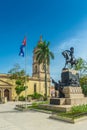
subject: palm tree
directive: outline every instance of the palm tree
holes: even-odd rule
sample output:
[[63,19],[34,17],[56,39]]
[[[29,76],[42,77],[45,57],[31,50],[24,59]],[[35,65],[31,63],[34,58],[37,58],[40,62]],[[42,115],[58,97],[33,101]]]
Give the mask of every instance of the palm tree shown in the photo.
[[39,44],[38,43],[37,49],[35,53],[36,55],[36,59],[38,63],[39,64],[43,64],[45,73],[45,97],[47,100],[47,65],[51,64],[50,63],[50,59],[54,59],[54,55],[50,50],[49,48],[50,42],[47,42],[45,41],[43,42]]

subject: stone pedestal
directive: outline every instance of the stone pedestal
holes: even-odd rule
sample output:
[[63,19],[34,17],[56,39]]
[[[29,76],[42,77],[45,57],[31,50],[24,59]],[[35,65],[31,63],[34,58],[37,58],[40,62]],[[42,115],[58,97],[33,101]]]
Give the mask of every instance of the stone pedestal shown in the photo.
[[64,95],[64,97],[62,98],[51,98],[50,101],[50,105],[48,106],[50,109],[50,106],[53,110],[53,108],[56,109],[60,110],[61,111],[69,111],[71,107],[75,105],[75,106],[85,104],[87,104],[87,99],[82,92],[82,89],[79,84],[79,76],[78,72],[74,70],[64,69],[62,70],[61,79],[61,84],[59,84],[60,86],[58,87],[62,87],[62,92]]
[[67,86],[69,87],[65,87],[64,86],[63,91],[65,95],[65,98],[83,98],[84,97],[84,93],[83,95],[81,87],[77,87]]
[[61,79],[63,86],[68,86],[72,84],[72,86],[75,86],[73,87],[78,86],[79,86],[79,75],[77,71],[76,70],[64,69],[63,68],[61,75]]
[[86,97],[82,98],[78,97],[80,98],[66,98],[65,100],[65,104],[68,105],[74,105],[72,106],[76,105],[74,106],[80,105],[87,104],[87,98]]
[[63,91],[65,95],[65,104],[68,105],[78,105],[87,104],[87,98],[85,98],[83,92],[82,94],[82,90],[81,87],[77,87],[67,86],[69,87],[64,87]]
[[65,95],[65,98],[51,98],[50,100],[50,104],[53,105],[78,105],[87,104],[87,98],[83,96],[85,95],[82,93],[82,91],[81,87],[77,87],[67,86],[69,87],[64,87],[63,91]]

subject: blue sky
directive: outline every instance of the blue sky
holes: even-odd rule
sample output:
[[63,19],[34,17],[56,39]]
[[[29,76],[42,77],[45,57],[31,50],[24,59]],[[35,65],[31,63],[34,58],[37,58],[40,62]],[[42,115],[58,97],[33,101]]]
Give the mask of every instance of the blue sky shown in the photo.
[[50,41],[50,49],[53,53],[54,51],[55,58],[51,63],[51,75],[54,79],[58,79],[60,76],[61,70],[63,67],[65,62],[63,57],[61,54],[62,50],[69,49],[72,45],[75,49],[75,56],[77,57],[81,57],[85,59],[86,59],[87,55],[87,0],[0,0],[0,73],[6,73],[12,68],[14,64],[19,63],[22,68],[24,67],[24,58],[18,56],[19,50],[19,48],[24,37],[25,35],[27,38],[28,53],[27,62],[27,73],[32,76],[32,62],[33,50],[35,46],[36,46],[39,39],[40,35],[42,35],[44,40]]

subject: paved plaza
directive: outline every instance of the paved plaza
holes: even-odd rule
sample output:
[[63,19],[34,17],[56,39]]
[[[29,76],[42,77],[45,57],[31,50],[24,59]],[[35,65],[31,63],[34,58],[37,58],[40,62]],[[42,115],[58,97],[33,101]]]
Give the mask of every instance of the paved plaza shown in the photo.
[[5,104],[0,104],[0,130],[87,130],[87,120],[86,120],[79,122],[75,123],[77,124],[72,124],[64,122],[63,122],[56,120],[49,119],[49,115],[51,114],[47,114],[33,111],[23,112],[18,111],[14,110],[15,105],[19,103],[16,102],[9,102]]

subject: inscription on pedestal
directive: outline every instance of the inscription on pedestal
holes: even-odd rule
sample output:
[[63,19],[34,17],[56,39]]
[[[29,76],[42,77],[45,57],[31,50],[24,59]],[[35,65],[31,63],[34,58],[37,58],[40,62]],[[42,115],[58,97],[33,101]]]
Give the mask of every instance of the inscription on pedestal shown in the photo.
[[50,100],[50,104],[53,105],[60,105],[60,100],[56,98],[51,98]]
[[51,98],[50,100],[50,104],[53,105],[64,105],[65,103],[65,98]]

